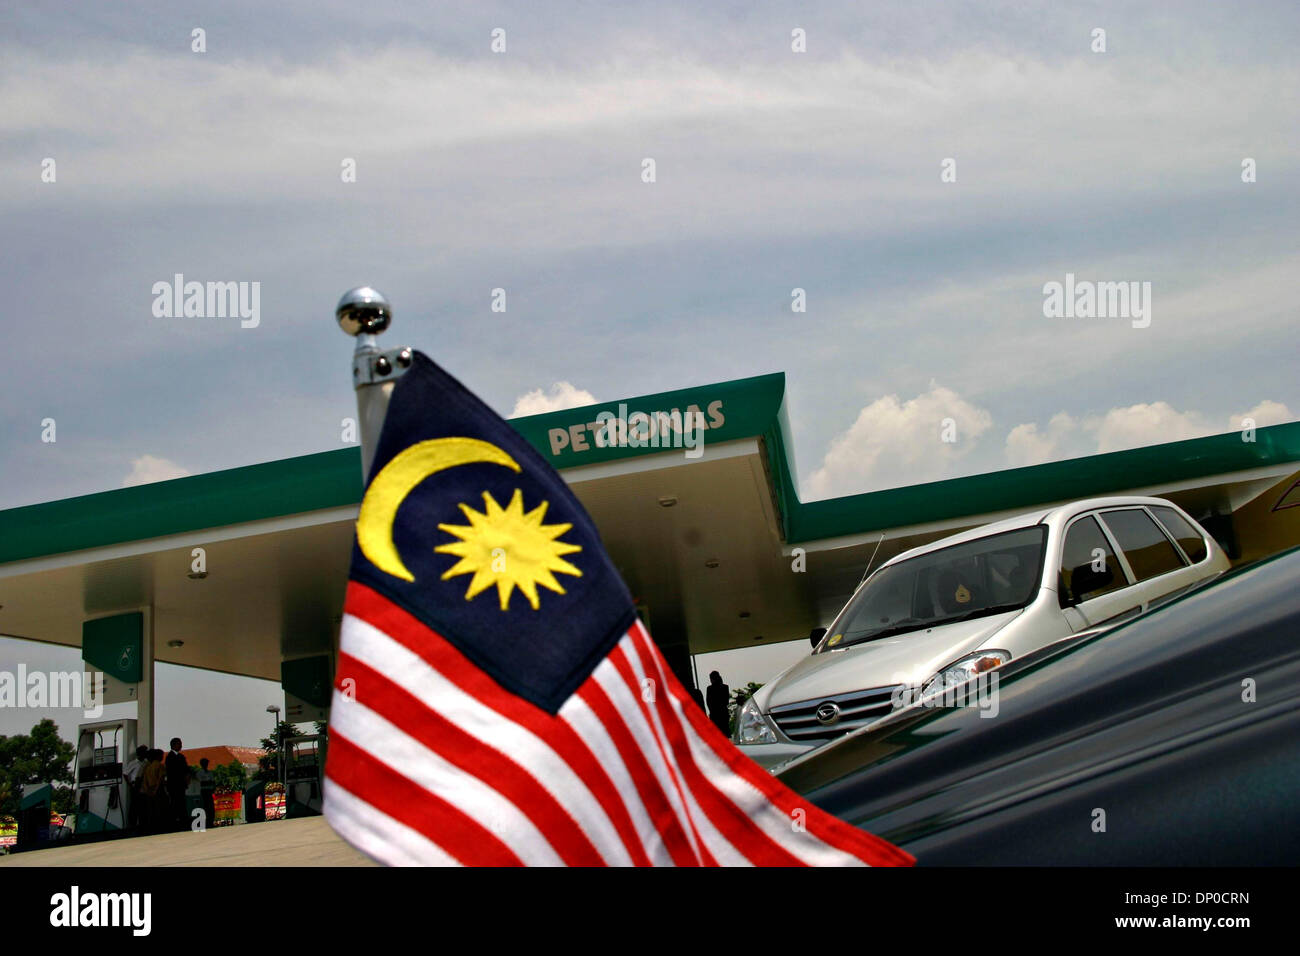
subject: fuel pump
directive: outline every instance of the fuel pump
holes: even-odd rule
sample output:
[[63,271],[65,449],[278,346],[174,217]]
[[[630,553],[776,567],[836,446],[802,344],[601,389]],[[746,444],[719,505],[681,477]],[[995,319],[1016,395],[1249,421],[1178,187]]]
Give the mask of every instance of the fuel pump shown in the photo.
[[322,787],[326,740],[323,734],[286,736],[282,741],[280,763],[285,791],[286,818],[320,815],[323,806]]
[[15,850],[35,849],[48,844],[51,838],[50,826],[51,820],[52,786],[48,783],[34,783],[23,785],[21,797]]
[[136,719],[122,719],[79,725],[76,765],[77,833],[94,833],[128,829],[132,793],[123,778],[124,763],[134,754],[136,747]]

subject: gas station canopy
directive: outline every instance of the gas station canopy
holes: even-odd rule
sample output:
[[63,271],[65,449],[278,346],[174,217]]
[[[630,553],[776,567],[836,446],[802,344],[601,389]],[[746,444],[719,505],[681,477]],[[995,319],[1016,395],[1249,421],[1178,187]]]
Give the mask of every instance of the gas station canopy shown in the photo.
[[[511,424],[560,471],[589,512],[670,662],[679,673],[689,674],[689,655],[801,638],[828,621],[858,583],[866,566],[942,535],[1052,503],[1105,494],[1149,494],[1172,498],[1201,521],[1240,558],[1253,557],[1260,516],[1243,529],[1243,513],[1275,515],[1300,462],[1300,422],[1259,428],[1251,442],[1234,433],[808,503],[797,499],[785,404],[784,375],[779,373],[516,419]],[[87,619],[151,607],[154,660],[279,681],[282,661],[334,650],[362,484],[359,449],[350,448],[95,494],[0,512],[0,635],[79,647]],[[603,443],[603,422],[631,420],[640,411],[654,436],[647,447]],[[703,423],[701,447],[682,447],[679,421]],[[1299,543],[1292,523],[1279,539],[1265,535],[1269,548]],[[203,549],[203,570],[195,571],[195,548]]]

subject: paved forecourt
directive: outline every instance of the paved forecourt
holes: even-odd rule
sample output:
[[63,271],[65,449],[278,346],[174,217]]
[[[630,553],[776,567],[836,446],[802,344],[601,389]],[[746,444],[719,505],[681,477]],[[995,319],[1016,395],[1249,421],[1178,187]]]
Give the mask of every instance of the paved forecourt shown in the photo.
[[0,867],[45,866],[61,867],[198,866],[240,867],[259,866],[372,866],[376,864],[337,836],[321,816],[218,828],[203,832],[182,832],[113,840],[89,844],[45,849],[1,856]]

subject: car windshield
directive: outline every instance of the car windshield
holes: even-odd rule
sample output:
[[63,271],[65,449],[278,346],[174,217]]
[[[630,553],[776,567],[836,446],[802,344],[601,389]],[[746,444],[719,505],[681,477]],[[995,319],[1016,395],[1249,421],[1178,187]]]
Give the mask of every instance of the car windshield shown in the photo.
[[1016,610],[1028,604],[1038,591],[1047,532],[1045,525],[991,535],[941,549],[881,568],[862,585],[829,630],[816,652],[823,653],[846,646],[967,619]]

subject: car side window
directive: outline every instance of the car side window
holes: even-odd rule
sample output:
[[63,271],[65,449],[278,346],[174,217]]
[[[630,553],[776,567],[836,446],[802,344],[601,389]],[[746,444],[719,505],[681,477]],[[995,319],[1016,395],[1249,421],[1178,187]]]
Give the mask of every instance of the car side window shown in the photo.
[[1067,530],[1062,550],[1060,603],[1064,606],[1073,605],[1124,587],[1129,583],[1108,541],[1094,517],[1087,516],[1074,522]]
[[1194,565],[1205,559],[1208,553],[1208,549],[1202,533],[1195,528],[1180,514],[1171,507],[1152,506],[1151,510],[1157,517],[1183,550]]
[[1143,509],[1126,509],[1103,512],[1102,517],[1127,559],[1137,581],[1142,581],[1183,567],[1183,562],[1176,549],[1150,516]]

